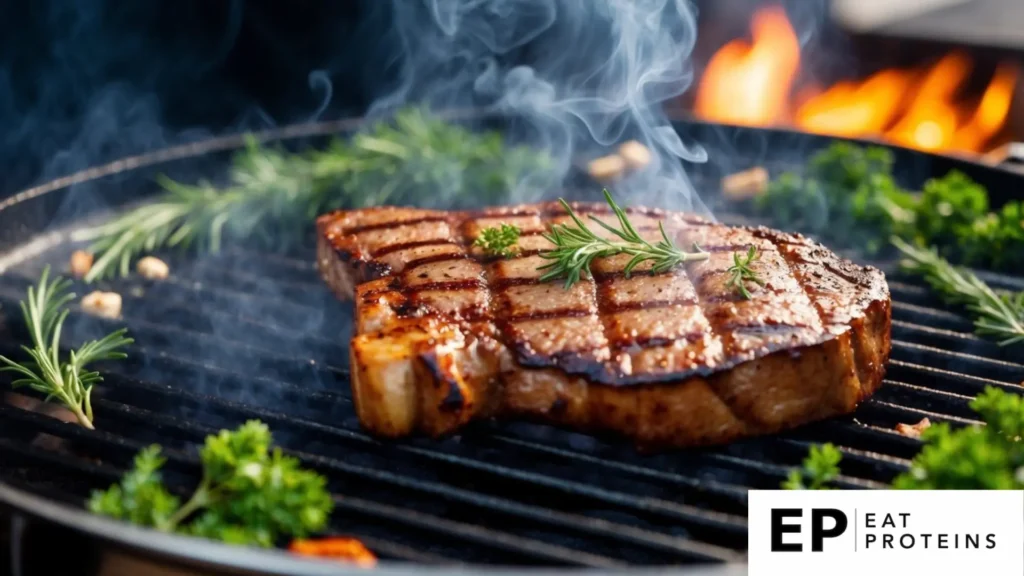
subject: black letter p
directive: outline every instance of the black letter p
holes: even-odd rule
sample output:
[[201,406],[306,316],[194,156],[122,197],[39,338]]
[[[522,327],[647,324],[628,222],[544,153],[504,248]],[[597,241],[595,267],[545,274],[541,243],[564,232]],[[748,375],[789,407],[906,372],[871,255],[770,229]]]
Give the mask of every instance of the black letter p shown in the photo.
[[[812,548],[812,552],[821,552],[823,549],[823,540],[826,538],[834,538],[839,536],[844,533],[848,525],[848,521],[846,516],[842,511],[835,509],[812,509],[812,528],[811,532]],[[828,530],[823,529],[824,519],[827,517],[833,519],[835,523],[834,527]]]

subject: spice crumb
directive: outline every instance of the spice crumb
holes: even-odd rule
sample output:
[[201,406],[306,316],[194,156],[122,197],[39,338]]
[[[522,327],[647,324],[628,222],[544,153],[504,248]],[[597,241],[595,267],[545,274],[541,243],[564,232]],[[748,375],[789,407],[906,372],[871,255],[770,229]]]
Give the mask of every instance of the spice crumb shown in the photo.
[[755,167],[747,170],[729,175],[722,179],[722,192],[728,199],[736,201],[746,200],[757,196],[767,191],[769,180],[768,171],[762,167]]
[[151,256],[148,256],[141,259],[137,265],[137,269],[140,275],[147,279],[154,280],[161,280],[166,279],[169,275],[169,267],[166,263],[159,259]]
[[82,250],[78,250],[73,252],[70,258],[70,266],[71,274],[77,278],[83,278],[91,269],[94,262],[94,257],[92,253]]
[[626,169],[626,161],[620,155],[609,155],[591,161],[588,166],[588,173],[595,179],[601,181],[607,181],[616,179],[622,176]]
[[110,319],[116,319],[120,317],[122,305],[122,298],[119,293],[95,291],[82,298],[81,305],[83,311],[92,315]]
[[618,152],[630,169],[635,170],[641,170],[650,164],[652,159],[650,150],[643,144],[635,140],[631,140],[622,144],[619,148]]
[[920,438],[923,431],[929,428],[931,424],[928,418],[924,418],[916,424],[911,425],[901,423],[897,424],[895,428],[897,432],[905,436],[913,438]]

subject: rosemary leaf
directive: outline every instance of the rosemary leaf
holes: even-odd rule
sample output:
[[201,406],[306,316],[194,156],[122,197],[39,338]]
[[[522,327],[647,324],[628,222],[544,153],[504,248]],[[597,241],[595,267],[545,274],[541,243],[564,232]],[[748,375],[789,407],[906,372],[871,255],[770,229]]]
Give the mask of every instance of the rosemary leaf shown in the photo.
[[302,241],[316,215],[335,208],[410,203],[425,198],[449,206],[498,202],[514,187],[529,181],[543,183],[553,167],[551,157],[527,147],[507,146],[498,132],[475,133],[416,109],[399,110],[392,122],[381,122],[349,139],[338,139],[325,149],[296,154],[261,147],[253,139],[235,156],[227,187],[218,188],[206,181],[190,186],[161,176],[159,183],[165,190],[158,198],[104,224],[78,233],[72,239],[88,242],[97,260],[83,280],[87,282],[130,273],[131,263],[141,256],[159,249],[219,250],[226,242],[242,240],[269,249],[286,249]]
[[118,330],[98,340],[89,341],[76,350],[71,351],[67,360],[61,360],[59,349],[62,327],[68,313],[67,306],[76,296],[69,292],[70,281],[57,277],[50,281],[48,266],[43,272],[37,286],[28,288],[27,299],[21,302],[21,309],[33,345],[21,347],[31,359],[20,363],[0,355],[0,361],[4,366],[0,371],[11,372],[21,376],[11,384],[16,388],[24,386],[46,395],[46,401],[58,401],[74,414],[79,423],[86,428],[94,428],[91,403],[92,386],[103,379],[98,372],[86,370],[88,366],[96,361],[127,358],[120,349],[132,343],[132,339],[125,337],[126,329]]
[[591,215],[589,219],[622,240],[620,241],[606,239],[594,233],[563,198],[559,200],[572,220],[572,224],[555,224],[543,236],[554,245],[553,249],[541,253],[541,257],[552,261],[538,268],[546,271],[541,277],[542,282],[564,277],[566,290],[583,278],[591,276],[590,265],[596,258],[604,258],[620,254],[629,254],[633,256],[624,269],[627,278],[640,263],[652,261],[652,272],[657,273],[664,272],[684,262],[708,259],[708,254],[694,244],[692,253],[678,249],[659,222],[661,240],[653,244],[642,238],[629,220],[624,210],[617,205],[608,191],[604,190],[605,199],[617,217],[619,228],[614,227]]
[[904,255],[900,265],[904,271],[922,276],[944,301],[951,304],[964,306],[975,315],[975,327],[978,334],[996,337],[1000,346],[1024,342],[1024,292],[1011,295],[999,294],[969,270],[953,266],[939,255],[934,248],[926,249],[916,247],[894,236],[891,241]]
[[746,255],[742,257],[740,253],[733,253],[734,265],[727,269],[730,276],[727,286],[734,289],[745,299],[751,300],[752,296],[746,286],[746,282],[752,282],[763,287],[765,282],[751,267],[753,263],[760,259],[760,254],[755,246],[750,246]]

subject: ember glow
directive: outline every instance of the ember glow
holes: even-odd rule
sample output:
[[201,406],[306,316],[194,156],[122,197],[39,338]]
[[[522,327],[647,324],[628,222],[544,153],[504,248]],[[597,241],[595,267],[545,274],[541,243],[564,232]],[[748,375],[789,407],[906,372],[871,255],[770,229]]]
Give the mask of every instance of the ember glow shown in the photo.
[[723,46],[710,60],[698,86],[694,110],[697,116],[711,121],[750,126],[792,126],[808,132],[838,136],[885,140],[911,148],[942,152],[981,153],[999,144],[995,140],[1005,125],[1018,79],[1018,69],[1010,63],[1000,64],[981,97],[967,98],[960,91],[973,71],[973,62],[963,53],[951,52],[923,69],[883,69],[861,80],[841,81],[825,89],[811,85],[798,85],[796,80],[800,69],[800,49],[797,35],[781,7],[768,7],[756,13],[751,24],[751,40],[737,39]]

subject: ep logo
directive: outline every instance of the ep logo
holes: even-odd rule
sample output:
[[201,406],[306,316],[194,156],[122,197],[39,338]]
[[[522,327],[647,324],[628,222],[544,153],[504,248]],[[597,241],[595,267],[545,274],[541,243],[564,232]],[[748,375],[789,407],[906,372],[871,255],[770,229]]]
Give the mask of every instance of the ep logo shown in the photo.
[[804,552],[803,537],[789,535],[801,535],[807,518],[809,517],[810,531],[810,551],[822,553],[825,539],[836,538],[843,534],[847,529],[849,522],[845,513],[838,509],[832,508],[812,508],[809,515],[805,515],[804,509],[798,508],[771,508],[771,519],[770,528],[772,552]]

